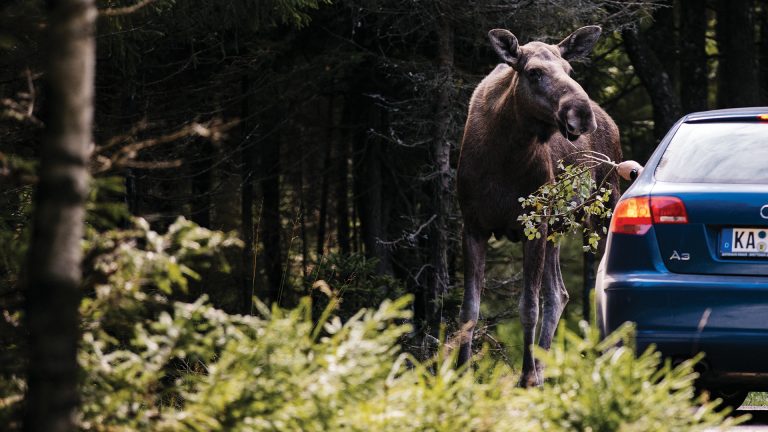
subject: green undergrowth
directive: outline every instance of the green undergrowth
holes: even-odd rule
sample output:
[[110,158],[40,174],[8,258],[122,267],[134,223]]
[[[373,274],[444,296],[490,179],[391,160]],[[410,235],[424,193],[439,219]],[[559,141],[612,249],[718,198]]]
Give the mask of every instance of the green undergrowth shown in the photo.
[[[214,264],[223,249],[239,244],[232,236],[206,230],[180,218],[164,235],[151,230],[140,220],[130,231],[113,231],[92,236],[88,243],[88,291],[81,308],[83,335],[78,357],[82,370],[78,424],[82,430],[108,431],[570,431],[673,431],[702,430],[739,422],[714,409],[715,403],[694,400],[694,360],[672,367],[651,350],[635,357],[633,346],[633,328],[628,324],[602,342],[595,329],[583,324],[575,330],[563,326],[550,352],[536,351],[546,368],[546,382],[541,388],[519,389],[517,371],[485,347],[471,368],[456,368],[451,343],[442,344],[437,355],[423,362],[401,349],[401,343],[411,330],[411,297],[387,300],[342,319],[337,312],[345,292],[321,285],[328,303],[318,315],[310,297],[303,298],[295,308],[286,309],[257,303],[254,316],[229,314],[213,307],[205,296],[191,302],[171,301],[168,293],[186,289],[189,280],[197,277],[200,266]],[[21,408],[24,383],[18,376],[0,381],[0,423],[7,424]]]

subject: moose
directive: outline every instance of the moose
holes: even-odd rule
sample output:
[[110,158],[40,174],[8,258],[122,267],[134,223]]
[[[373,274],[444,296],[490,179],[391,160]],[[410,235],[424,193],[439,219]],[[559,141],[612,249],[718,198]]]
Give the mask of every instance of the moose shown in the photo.
[[[556,177],[558,160],[576,164],[579,149],[599,152],[616,161],[621,159],[618,128],[608,114],[589,98],[584,89],[571,77],[572,67],[568,61],[589,55],[601,32],[600,26],[586,26],[577,30],[556,45],[533,41],[521,46],[509,30],[495,29],[489,32],[490,43],[503,62],[481,81],[471,97],[459,158],[457,174],[457,192],[463,218],[464,292],[460,315],[463,332],[458,360],[462,365],[471,359],[472,337],[478,319],[484,276],[487,243],[491,235],[523,242],[523,290],[519,305],[525,347],[520,385],[524,387],[542,385],[542,365],[534,358],[532,350],[541,307],[542,318],[538,346],[549,349],[561,315],[569,297],[563,282],[559,260],[559,245],[547,240],[548,226],[540,226],[541,238],[527,239],[517,218],[524,212],[518,198],[527,196]],[[618,198],[618,178],[610,166],[597,166],[592,173],[595,179],[608,177],[611,190],[611,209]]]

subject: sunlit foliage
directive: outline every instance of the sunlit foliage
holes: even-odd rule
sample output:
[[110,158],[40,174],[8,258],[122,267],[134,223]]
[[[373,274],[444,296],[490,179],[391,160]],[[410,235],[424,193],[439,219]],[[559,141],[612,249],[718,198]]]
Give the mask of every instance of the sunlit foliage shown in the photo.
[[[323,288],[331,301],[317,319],[308,296],[292,309],[270,308],[257,301],[256,316],[231,315],[213,307],[204,296],[192,302],[169,301],[168,292],[185,289],[191,278],[225,248],[239,244],[233,237],[199,227],[180,218],[163,235],[151,230],[139,219],[132,230],[115,230],[89,238],[90,292],[82,302],[82,336],[79,360],[82,367],[80,425],[83,430],[317,431],[336,430],[360,431],[417,430],[446,431],[465,430],[488,431],[591,430],[596,431],[699,430],[721,424],[725,414],[713,411],[714,403],[697,404],[693,399],[694,359],[671,368],[651,349],[636,358],[633,348],[633,328],[627,325],[601,342],[595,329],[583,324],[580,334],[563,328],[551,351],[536,353],[547,366],[548,379],[543,387],[525,390],[517,387],[518,376],[508,364],[483,351],[472,369],[456,368],[450,342],[443,345],[436,357],[423,362],[402,351],[400,343],[411,330],[410,297],[384,301],[379,307],[361,310],[344,321],[335,315],[344,291]],[[23,381],[17,378],[1,382],[4,393],[0,414],[5,419],[22,404]]]

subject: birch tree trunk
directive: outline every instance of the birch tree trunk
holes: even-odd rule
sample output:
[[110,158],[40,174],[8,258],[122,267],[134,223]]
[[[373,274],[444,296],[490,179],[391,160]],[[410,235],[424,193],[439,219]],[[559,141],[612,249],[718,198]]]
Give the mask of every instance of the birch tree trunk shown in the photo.
[[36,191],[33,230],[28,259],[26,306],[29,343],[29,357],[24,430],[53,432],[74,430],[78,400],[77,383],[78,369],[77,360],[79,287],[81,280],[81,244],[89,179],[86,167],[91,143],[95,57],[95,23],[97,12],[93,0],[48,0],[47,60],[46,82],[47,88],[46,130],[41,153],[38,187]]

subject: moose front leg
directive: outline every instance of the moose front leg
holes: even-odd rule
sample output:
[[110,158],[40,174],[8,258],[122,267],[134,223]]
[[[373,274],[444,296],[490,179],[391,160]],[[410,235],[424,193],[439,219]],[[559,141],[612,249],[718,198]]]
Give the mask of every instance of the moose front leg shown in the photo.
[[[546,248],[543,281],[542,286],[542,295],[543,299],[541,332],[539,339],[539,346],[547,350],[549,350],[562,313],[569,299],[569,296],[562,279],[559,258],[560,246],[551,242],[547,242]],[[541,372],[541,367],[537,369]]]
[[460,316],[462,333],[460,338],[461,342],[458,359],[458,365],[460,366],[469,361],[472,355],[472,343],[473,333],[479,317],[479,313],[481,294],[483,284],[488,236],[473,231],[465,227],[463,238],[464,268],[464,293]]
[[519,312],[524,334],[523,370],[519,385],[523,387],[537,386],[542,384],[542,378],[538,372],[534,358],[532,347],[535,342],[535,332],[539,311],[539,296],[545,265],[545,260],[547,229],[545,225],[540,230],[542,238],[525,241],[523,249],[524,287],[519,306]]

